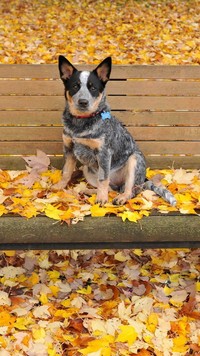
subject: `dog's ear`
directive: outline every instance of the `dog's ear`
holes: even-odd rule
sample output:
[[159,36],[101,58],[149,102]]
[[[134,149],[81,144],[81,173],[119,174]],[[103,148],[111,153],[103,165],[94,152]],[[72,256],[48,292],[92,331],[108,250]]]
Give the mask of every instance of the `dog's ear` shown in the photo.
[[63,56],[60,55],[59,58],[59,64],[60,78],[64,81],[68,80],[77,69]]
[[98,76],[100,80],[102,80],[105,85],[107,81],[108,81],[110,76],[112,64],[112,60],[111,57],[108,57],[105,59],[95,68],[94,73]]

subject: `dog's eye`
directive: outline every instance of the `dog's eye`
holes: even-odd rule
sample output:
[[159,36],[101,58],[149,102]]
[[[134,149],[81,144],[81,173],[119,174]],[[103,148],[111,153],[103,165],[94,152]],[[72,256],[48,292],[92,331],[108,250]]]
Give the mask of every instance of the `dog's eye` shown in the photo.
[[73,85],[73,89],[76,90],[80,89],[79,88],[79,87],[78,83],[74,83]]
[[89,88],[91,91],[95,91],[96,89],[94,85],[93,84],[89,84]]

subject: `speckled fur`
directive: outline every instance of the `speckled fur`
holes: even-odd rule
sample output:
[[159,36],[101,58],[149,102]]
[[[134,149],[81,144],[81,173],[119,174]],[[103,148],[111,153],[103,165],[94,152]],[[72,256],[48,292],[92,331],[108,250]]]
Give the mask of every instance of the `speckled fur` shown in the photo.
[[[146,166],[144,157],[133,138],[123,125],[111,114],[111,117],[103,120],[101,115],[102,111],[110,113],[110,109],[107,103],[104,89],[109,77],[111,69],[111,57],[106,58],[93,72],[80,72],[64,57],[60,55],[59,62],[60,75],[65,87],[66,106],[63,115],[63,130],[65,162],[62,181],[57,184],[55,188],[64,188],[67,184],[72,173],[73,165],[73,161],[78,160],[83,166],[83,171],[88,182],[94,186],[97,186],[97,200],[101,205],[105,204],[108,199],[108,185],[113,189],[120,192],[113,202],[116,204],[124,204],[126,200],[130,199],[143,189],[145,185],[146,173]],[[173,205],[175,204],[175,200],[172,194],[164,188],[156,188],[156,192]],[[78,105],[87,97],[87,105],[83,102],[84,106]],[[148,186],[155,191],[152,181]],[[93,108],[98,101],[98,105],[93,113]],[[68,162],[70,161],[70,168]]]

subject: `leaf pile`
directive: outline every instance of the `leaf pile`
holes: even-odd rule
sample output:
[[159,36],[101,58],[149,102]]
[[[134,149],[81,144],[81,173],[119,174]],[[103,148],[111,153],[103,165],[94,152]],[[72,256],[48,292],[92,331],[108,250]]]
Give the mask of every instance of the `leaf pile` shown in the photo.
[[147,170],[147,177],[151,179],[156,183],[165,185],[174,195],[177,200],[176,208],[171,206],[161,198],[157,196],[151,191],[146,190],[132,199],[122,206],[117,206],[112,204],[112,199],[118,194],[112,190],[109,194],[110,201],[103,207],[96,203],[96,194],[88,195],[88,189],[87,184],[81,177],[75,175],[67,189],[54,192],[51,187],[61,179],[61,171],[53,168],[49,169],[50,161],[49,157],[43,152],[38,149],[37,156],[31,156],[24,158],[29,165],[25,171],[0,171],[0,216],[4,214],[11,213],[20,215],[29,218],[42,214],[56,220],[65,221],[68,225],[71,222],[76,223],[88,215],[95,217],[101,217],[106,215],[113,214],[119,217],[124,221],[127,219],[132,222],[136,222],[144,216],[148,216],[152,210],[156,210],[162,213],[167,213],[171,211],[178,211],[183,214],[196,214],[200,208],[200,170],[187,171],[182,169],[172,170]]
[[143,0],[120,0],[108,1],[100,0],[96,1],[86,0],[82,1],[78,0],[61,1],[57,0],[36,0],[32,1],[26,0],[0,0],[0,63],[55,63],[59,54],[67,55],[74,63],[96,63],[111,54],[115,64],[200,64],[199,48],[200,44],[200,30],[199,25],[200,15],[200,0],[181,1],[177,0]]
[[21,252],[7,251],[1,252],[0,259],[0,279],[1,283],[0,294],[0,356],[119,356],[164,356],[199,355],[200,349],[200,250],[137,250],[81,251],[35,251]]

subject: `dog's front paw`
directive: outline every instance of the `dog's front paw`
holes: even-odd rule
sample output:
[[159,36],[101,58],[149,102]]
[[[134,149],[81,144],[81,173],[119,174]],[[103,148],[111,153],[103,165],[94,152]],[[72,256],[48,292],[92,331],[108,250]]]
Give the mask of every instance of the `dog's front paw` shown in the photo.
[[117,197],[113,199],[112,203],[115,205],[124,205],[129,198],[130,200],[130,196],[126,196],[128,195],[123,193],[118,195],[117,196]]
[[97,192],[96,204],[97,203],[101,204],[99,205],[101,206],[105,205],[108,201],[108,194],[100,192]]

